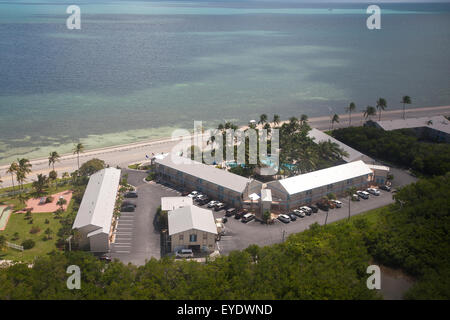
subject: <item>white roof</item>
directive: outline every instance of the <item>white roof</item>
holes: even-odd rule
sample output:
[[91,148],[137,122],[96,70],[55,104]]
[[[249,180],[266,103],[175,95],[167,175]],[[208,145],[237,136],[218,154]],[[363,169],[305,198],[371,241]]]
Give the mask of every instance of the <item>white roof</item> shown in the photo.
[[278,181],[287,192],[291,195],[331,184],[350,179],[370,174],[372,174],[371,170],[362,160],[357,161],[320,170],[284,179]]
[[225,170],[216,168],[212,165],[208,165],[195,161],[189,159],[185,157],[181,157],[174,154],[170,154],[163,159],[159,159],[155,160],[155,163],[163,165],[185,173],[190,175],[234,191],[241,193],[245,190],[247,186],[252,180],[229,172]]
[[217,234],[217,229],[213,214],[211,210],[201,208],[191,205],[193,206],[188,206],[179,208],[168,213],[168,221],[169,235],[175,234],[193,229],[203,231],[210,233]]
[[188,197],[162,197],[161,200],[161,210],[166,211],[175,210],[175,209],[193,204],[193,202],[192,198]]
[[386,166],[379,165],[367,164],[367,166],[371,169],[377,170],[388,171],[390,170],[390,168]]
[[313,128],[309,131],[308,135],[310,138],[314,138],[313,141],[317,144],[320,142],[327,141],[329,140],[339,145],[340,148],[344,150],[348,153],[348,157],[343,157],[343,161],[350,162],[358,160],[364,160],[368,162],[372,160],[371,158],[360,152],[354,149],[331,136],[315,128]]
[[114,168],[106,168],[92,175],[90,178],[76,217],[73,226],[73,228],[79,229],[87,226],[91,226],[95,234],[99,233],[99,229],[103,232],[109,234],[119,184],[120,178],[121,170]]
[[272,201],[272,197],[271,190],[269,189],[262,189],[261,192],[261,200],[264,201],[270,201],[270,202]]
[[259,194],[253,193],[249,195],[249,199],[253,201],[259,200],[260,198],[260,196],[258,195]]
[[[450,134],[450,121],[445,118],[444,116],[440,115],[440,116],[413,118],[389,120],[375,121],[381,128],[387,131],[400,129],[407,128],[413,128],[426,127],[430,128]],[[428,124],[430,120],[433,123]]]

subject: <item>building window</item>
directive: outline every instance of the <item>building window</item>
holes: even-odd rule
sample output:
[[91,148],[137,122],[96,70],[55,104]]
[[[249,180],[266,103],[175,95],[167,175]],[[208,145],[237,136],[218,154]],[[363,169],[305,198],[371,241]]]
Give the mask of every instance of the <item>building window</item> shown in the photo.
[[312,190],[309,190],[304,193],[307,195],[308,195],[312,194]]
[[195,234],[191,234],[190,237],[190,242],[196,242],[197,240],[197,235]]
[[331,184],[327,186],[327,189],[328,191],[333,189],[333,184]]
[[179,235],[179,239],[180,241],[184,240],[184,236],[183,235]]
[[203,240],[207,240],[207,234],[205,233],[203,233]]
[[347,184],[352,184],[353,183],[353,179],[348,179],[347,182]]

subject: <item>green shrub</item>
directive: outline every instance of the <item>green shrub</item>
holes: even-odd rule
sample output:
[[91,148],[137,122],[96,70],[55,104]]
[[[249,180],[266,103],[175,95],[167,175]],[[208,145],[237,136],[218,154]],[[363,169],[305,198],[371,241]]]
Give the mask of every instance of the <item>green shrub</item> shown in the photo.
[[22,242],[23,249],[24,248],[26,250],[33,248],[35,245],[35,241],[32,240],[32,239],[28,239]]

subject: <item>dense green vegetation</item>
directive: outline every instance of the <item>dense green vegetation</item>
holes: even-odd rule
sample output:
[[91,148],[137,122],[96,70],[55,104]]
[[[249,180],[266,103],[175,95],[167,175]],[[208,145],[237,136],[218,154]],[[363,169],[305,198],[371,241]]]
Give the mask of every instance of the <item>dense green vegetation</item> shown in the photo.
[[[406,296],[411,299],[450,298],[450,267],[449,210],[450,194],[449,187],[450,173],[445,176],[422,180],[397,192],[395,204],[369,213],[353,217],[348,221],[342,221],[325,226],[313,225],[307,231],[290,236],[285,242],[261,248],[253,245],[243,251],[237,251],[203,264],[192,261],[176,261],[171,258],[153,259],[143,266],[124,265],[117,261],[105,264],[86,252],[54,253],[37,259],[31,269],[23,265],[16,265],[0,271],[0,299],[196,299],[376,299],[381,297],[375,292],[366,288],[366,266],[375,263],[401,269],[418,279]],[[66,285],[66,267],[73,264],[80,266],[82,279],[82,290],[67,290]]]
[[350,127],[348,128],[337,129],[332,132],[333,137],[366,154],[375,158],[384,160],[407,168],[411,168],[415,171],[427,175],[443,175],[450,170],[450,145],[443,143],[433,143],[422,141],[408,130],[384,131],[380,129],[369,127]]

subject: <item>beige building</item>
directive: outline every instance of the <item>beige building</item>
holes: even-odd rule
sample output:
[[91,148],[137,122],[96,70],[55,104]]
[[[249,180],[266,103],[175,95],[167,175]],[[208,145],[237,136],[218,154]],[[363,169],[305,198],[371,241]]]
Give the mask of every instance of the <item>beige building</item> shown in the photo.
[[169,154],[163,158],[154,160],[156,173],[159,179],[181,186],[190,191],[195,190],[208,195],[209,197],[226,203],[232,207],[238,208],[242,206],[243,201],[247,200],[249,195],[253,193],[260,193],[262,183],[256,180],[243,177],[218,168],[188,159],[184,157],[180,157],[173,154]]
[[363,161],[359,160],[345,164],[316,171],[288,178],[267,183],[267,188],[271,190],[272,200],[277,203],[278,209],[283,212],[291,210],[300,206],[314,203],[330,193],[340,196],[344,194],[346,190],[352,187],[363,189],[367,187],[373,175],[372,171]]
[[175,252],[181,249],[191,249],[194,251],[202,251],[207,252],[214,251],[217,233],[217,228],[212,211],[194,206],[185,206],[169,212],[168,215],[168,226],[170,246],[172,252]]

